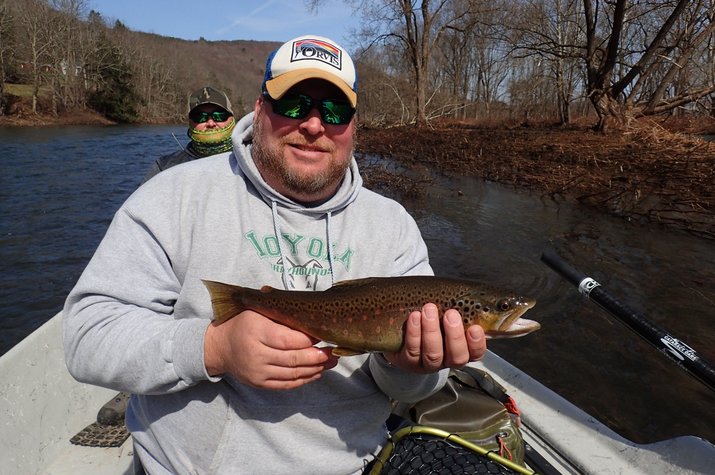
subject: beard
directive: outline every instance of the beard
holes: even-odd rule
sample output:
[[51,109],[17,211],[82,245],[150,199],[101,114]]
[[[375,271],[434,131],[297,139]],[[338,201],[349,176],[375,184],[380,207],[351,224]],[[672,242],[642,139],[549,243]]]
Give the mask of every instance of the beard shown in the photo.
[[320,193],[328,188],[339,185],[345,175],[350,163],[351,150],[345,157],[335,156],[335,147],[326,147],[332,158],[323,170],[313,173],[306,173],[287,166],[282,152],[289,143],[295,144],[295,140],[291,141],[283,137],[277,137],[274,141],[267,140],[263,128],[262,119],[254,121],[253,137],[254,137],[251,149],[251,156],[261,172],[277,178],[290,193],[301,196]]

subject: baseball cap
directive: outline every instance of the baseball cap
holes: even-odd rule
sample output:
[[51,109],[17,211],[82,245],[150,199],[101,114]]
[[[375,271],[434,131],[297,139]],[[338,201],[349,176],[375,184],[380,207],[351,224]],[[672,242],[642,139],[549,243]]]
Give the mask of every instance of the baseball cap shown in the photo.
[[345,95],[354,108],[357,104],[357,76],[354,64],[346,50],[332,40],[324,37],[312,35],[306,35],[290,40],[269,55],[266,65],[266,69],[262,89],[275,99],[279,99],[293,86],[301,81],[314,78],[326,80],[338,87]]
[[199,105],[206,104],[213,104],[221,107],[233,115],[234,113],[231,107],[230,101],[226,94],[223,92],[210,86],[206,86],[193,92],[189,97],[189,112]]

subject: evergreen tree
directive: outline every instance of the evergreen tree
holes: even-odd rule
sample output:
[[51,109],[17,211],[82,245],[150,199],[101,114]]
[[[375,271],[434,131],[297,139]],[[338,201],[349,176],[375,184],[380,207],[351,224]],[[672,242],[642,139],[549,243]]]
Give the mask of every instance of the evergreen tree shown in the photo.
[[124,59],[120,50],[115,46],[110,44],[105,37],[102,47],[98,48],[98,52],[104,50],[104,54],[99,54],[101,60],[95,63],[94,79],[98,85],[96,90],[89,95],[89,105],[95,110],[110,119],[119,122],[133,122],[137,120],[137,112],[136,107],[140,100],[140,96],[135,91],[133,81],[133,73],[130,67]]

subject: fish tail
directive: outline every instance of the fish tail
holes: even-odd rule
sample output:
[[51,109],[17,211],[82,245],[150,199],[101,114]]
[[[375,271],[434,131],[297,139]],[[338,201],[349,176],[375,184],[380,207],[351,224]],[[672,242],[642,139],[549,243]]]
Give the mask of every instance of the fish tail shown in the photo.
[[221,323],[235,316],[246,309],[238,302],[233,298],[233,294],[238,290],[236,286],[214,281],[202,280],[209,292],[214,314],[214,320]]

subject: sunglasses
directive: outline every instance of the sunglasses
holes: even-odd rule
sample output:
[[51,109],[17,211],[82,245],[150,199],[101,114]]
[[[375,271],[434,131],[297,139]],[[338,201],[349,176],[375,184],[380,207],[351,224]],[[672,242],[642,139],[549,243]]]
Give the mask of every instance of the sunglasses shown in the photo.
[[274,113],[284,117],[295,119],[302,119],[306,117],[314,107],[317,107],[323,122],[332,125],[343,125],[349,123],[355,113],[355,109],[346,101],[333,100],[329,99],[317,100],[303,94],[296,94],[286,95],[279,99],[274,99],[264,92],[264,97],[270,102]]
[[194,122],[198,123],[202,123],[206,122],[211,118],[215,122],[223,122],[227,120],[231,117],[231,113],[224,111],[204,112],[206,111],[191,111],[189,114],[189,118]]

